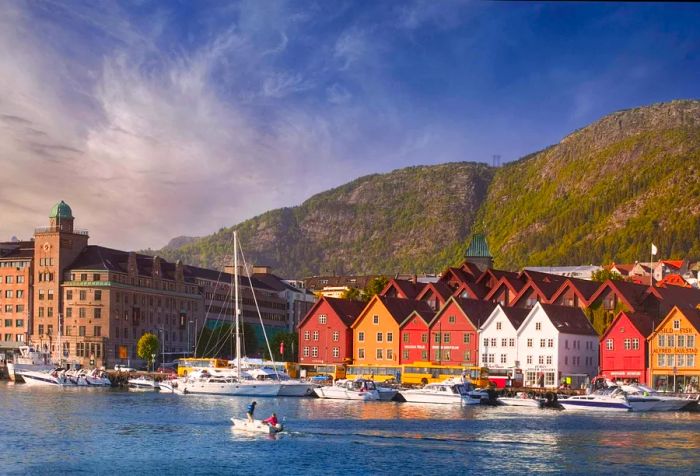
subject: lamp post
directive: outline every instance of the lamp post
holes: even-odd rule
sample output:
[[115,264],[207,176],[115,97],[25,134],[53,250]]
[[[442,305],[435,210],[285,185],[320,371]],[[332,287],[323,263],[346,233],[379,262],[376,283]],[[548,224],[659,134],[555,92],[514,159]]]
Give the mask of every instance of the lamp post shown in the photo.
[[155,370],[155,359],[156,355],[157,354],[153,353],[151,355],[152,372],[156,371]]

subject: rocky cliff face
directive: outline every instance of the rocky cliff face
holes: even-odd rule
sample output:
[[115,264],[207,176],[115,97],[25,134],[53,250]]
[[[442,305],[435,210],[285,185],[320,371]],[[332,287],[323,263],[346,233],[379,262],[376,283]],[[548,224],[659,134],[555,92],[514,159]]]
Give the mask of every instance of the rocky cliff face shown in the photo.
[[[573,133],[556,145],[495,170],[483,164],[459,163],[401,169],[387,174],[363,177],[338,188],[314,196],[298,207],[274,210],[237,225],[248,261],[272,266],[279,275],[298,276],[322,273],[430,272],[459,261],[474,228],[485,232],[498,267],[517,269],[525,265],[581,264],[648,259],[651,242],[659,247],[661,258],[692,256],[700,259],[700,101],[676,101],[614,113]],[[157,253],[163,257],[205,266],[221,267],[230,257],[232,227],[207,237],[172,244]]]

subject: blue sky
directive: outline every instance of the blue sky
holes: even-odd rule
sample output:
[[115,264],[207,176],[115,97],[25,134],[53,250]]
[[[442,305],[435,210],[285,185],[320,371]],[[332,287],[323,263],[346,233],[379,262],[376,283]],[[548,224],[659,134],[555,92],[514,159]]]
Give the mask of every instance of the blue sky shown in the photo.
[[80,226],[91,230],[92,242],[122,248],[160,247],[177,235],[204,235],[273,208],[296,205],[312,195],[364,175],[414,165],[466,160],[490,162],[495,153],[507,162],[555,143],[572,131],[614,111],[672,99],[700,98],[700,8],[692,4],[622,4],[424,1],[287,2],[258,0],[246,2],[23,2],[7,1],[0,9],[0,165],[5,174],[0,193],[0,239],[30,237],[34,226],[44,224],[49,207],[60,198],[71,204]]

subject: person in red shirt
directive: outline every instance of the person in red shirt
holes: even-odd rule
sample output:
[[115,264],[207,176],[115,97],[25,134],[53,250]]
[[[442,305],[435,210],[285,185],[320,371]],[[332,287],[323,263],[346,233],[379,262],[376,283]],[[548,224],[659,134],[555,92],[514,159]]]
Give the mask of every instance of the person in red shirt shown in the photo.
[[266,423],[271,426],[276,426],[278,423],[278,421],[275,413],[271,413],[273,414],[268,418],[262,421],[265,423]]

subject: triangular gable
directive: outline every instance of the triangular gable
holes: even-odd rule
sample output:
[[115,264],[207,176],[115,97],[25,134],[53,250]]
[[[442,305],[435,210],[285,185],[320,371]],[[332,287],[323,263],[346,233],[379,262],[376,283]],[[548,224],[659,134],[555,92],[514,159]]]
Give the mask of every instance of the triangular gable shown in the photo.
[[512,298],[508,301],[512,302],[513,297],[517,296],[522,288],[522,286],[516,288],[515,284],[519,282],[514,283],[512,279],[507,276],[503,276],[492,288],[483,299],[490,300],[504,288],[504,287],[508,289],[511,293]]
[[327,303],[342,323],[349,327],[357,316],[358,316],[364,306],[364,303],[334,298],[329,298],[324,296],[317,300],[312,307],[301,320],[297,326],[297,330],[314,314],[323,303]]
[[656,283],[656,286],[661,287],[671,286],[675,286],[687,288],[693,288],[681,275],[675,273],[671,273],[666,276],[660,281]]
[[547,302],[547,297],[542,291],[536,283],[532,281],[528,281],[528,282],[521,290],[511,301],[511,306],[518,306],[521,300],[527,298],[525,297],[529,295],[527,291],[532,291],[538,297],[537,302]]
[[371,308],[372,309],[376,305],[380,305],[386,309],[386,308],[381,300],[379,295],[374,295],[370,300],[352,324],[350,328],[355,329],[359,323],[363,320]]
[[586,307],[589,303],[589,300],[601,286],[599,283],[575,278],[567,278],[559,287],[555,293],[550,297],[549,302],[553,304],[564,294],[570,289],[577,295],[579,299]]
[[431,296],[437,296],[442,304],[452,295],[452,291],[446,284],[442,283],[438,284],[436,283],[428,283],[423,289],[414,299],[423,301],[426,297]]
[[695,329],[700,334],[700,311],[697,309],[687,309],[685,310],[677,306],[674,306],[654,329],[653,333],[649,336],[647,340],[650,341],[657,335],[660,329],[663,329],[675,313],[681,313]]
[[589,301],[589,305],[593,303],[603,295],[606,290],[612,290],[617,296],[627,307],[630,311],[634,312],[642,303],[648,294],[653,291],[646,287],[622,281],[606,280],[600,287],[591,297]]
[[488,292],[485,287],[479,284],[473,283],[463,283],[453,292],[452,296],[465,298],[461,295],[465,292],[467,293],[467,298],[476,299],[483,299]]
[[527,327],[535,315],[540,311],[546,316],[557,331],[564,334],[583,335],[598,336],[587,317],[580,308],[547,304],[537,303],[530,311],[518,330],[518,336]]
[[448,267],[441,275],[438,282],[446,284],[454,289],[458,288],[463,284],[468,282],[472,282],[476,279],[461,268]]
[[396,295],[406,299],[415,299],[418,294],[426,284],[422,283],[415,283],[409,280],[391,278],[383,290],[378,294],[381,296],[389,296],[391,290],[394,290]]
[[643,313],[630,313],[622,311],[617,314],[601,337],[601,342],[603,342],[610,333],[618,324],[620,320],[626,317],[632,326],[646,339],[654,332],[656,325],[652,317]]
[[528,315],[528,311],[524,309],[507,307],[498,304],[479,329],[483,330],[490,326],[497,316],[501,314],[505,316],[512,328],[516,331],[520,328],[525,319],[526,315]]
[[412,311],[399,325],[399,329],[403,328],[415,319],[418,318],[425,324],[426,328],[429,328],[430,324],[429,323],[433,321],[432,315],[424,317],[421,312],[416,311]]

